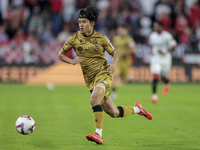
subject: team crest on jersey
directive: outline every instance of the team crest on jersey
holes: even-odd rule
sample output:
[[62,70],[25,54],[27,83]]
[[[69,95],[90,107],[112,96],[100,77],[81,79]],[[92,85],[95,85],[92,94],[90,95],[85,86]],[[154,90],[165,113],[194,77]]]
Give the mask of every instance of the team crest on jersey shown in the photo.
[[81,51],[82,51],[82,47],[78,47],[78,50]]
[[92,42],[96,44],[98,44],[97,39],[93,38],[95,39],[92,39]]
[[114,48],[111,42],[109,40],[109,43],[112,48],[113,50]]

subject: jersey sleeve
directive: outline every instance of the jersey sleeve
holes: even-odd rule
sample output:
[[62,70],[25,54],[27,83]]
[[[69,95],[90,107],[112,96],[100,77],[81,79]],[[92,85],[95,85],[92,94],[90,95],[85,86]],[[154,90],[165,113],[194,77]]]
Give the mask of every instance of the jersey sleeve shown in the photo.
[[74,46],[75,34],[74,34],[70,36],[65,43],[62,48],[63,51],[66,52],[70,51],[73,47]]
[[104,40],[103,46],[106,51],[112,56],[114,55],[115,51],[115,50],[112,44],[109,39],[105,36],[104,37],[103,36]]

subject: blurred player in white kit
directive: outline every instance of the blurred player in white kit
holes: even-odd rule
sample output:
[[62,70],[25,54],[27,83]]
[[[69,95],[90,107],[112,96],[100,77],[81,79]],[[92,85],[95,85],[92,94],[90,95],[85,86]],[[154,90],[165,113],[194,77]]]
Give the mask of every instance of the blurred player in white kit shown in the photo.
[[162,95],[165,96],[167,95],[169,90],[170,84],[168,77],[170,70],[171,70],[172,60],[170,52],[174,51],[176,48],[177,43],[176,42],[171,34],[163,29],[163,23],[159,21],[155,21],[153,25],[154,31],[149,36],[149,44],[151,48],[150,51],[151,56],[150,61],[150,71],[153,75],[152,88],[153,94],[151,99],[153,103],[157,103],[158,101],[158,97],[156,92],[157,84],[160,78],[165,84],[165,85],[162,92]]

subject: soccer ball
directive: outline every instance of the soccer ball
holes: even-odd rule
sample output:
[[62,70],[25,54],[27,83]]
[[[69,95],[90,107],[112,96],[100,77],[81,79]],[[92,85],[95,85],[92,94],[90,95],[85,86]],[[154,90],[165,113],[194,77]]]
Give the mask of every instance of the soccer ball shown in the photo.
[[29,134],[33,132],[35,128],[35,121],[29,116],[25,115],[20,117],[19,117],[16,122],[15,125],[18,132],[25,135]]

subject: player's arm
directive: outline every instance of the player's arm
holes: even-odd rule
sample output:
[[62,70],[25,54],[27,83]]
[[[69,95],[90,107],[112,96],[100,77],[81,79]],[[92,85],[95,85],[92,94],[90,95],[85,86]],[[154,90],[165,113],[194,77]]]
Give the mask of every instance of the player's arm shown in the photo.
[[[168,48],[166,53],[169,52],[171,52],[175,50],[177,45],[177,43],[171,34],[167,34],[166,39],[167,37],[167,42]],[[165,52],[160,53],[163,54],[165,54]]]
[[62,61],[66,63],[72,64],[74,65],[78,63],[83,61],[83,57],[80,57],[78,56],[73,59],[70,58],[66,56],[66,53],[72,49],[74,45],[75,34],[73,34],[65,43],[60,51],[58,55],[58,58]]
[[112,63],[108,63],[107,66],[108,66],[107,70],[112,74],[114,73],[116,64],[117,64],[118,60],[119,57],[117,53],[115,52],[112,56],[111,54],[112,58]]
[[66,52],[61,49],[58,55],[58,58],[62,61],[66,63],[68,63],[74,65],[78,63],[83,61],[83,57],[80,57],[78,56],[73,59],[70,58],[66,56],[66,53],[68,52]]
[[169,45],[169,50],[168,51],[170,52],[175,51],[177,46],[177,41],[176,43],[175,39],[171,39],[173,40],[170,40]]
[[109,39],[105,36],[102,38],[104,38],[104,42],[103,46],[105,50],[110,54],[108,55],[111,55],[113,59],[112,58],[112,63],[107,64],[108,68],[107,69],[112,75],[114,73],[116,64],[117,64],[118,59],[118,55],[115,50],[112,44]]

